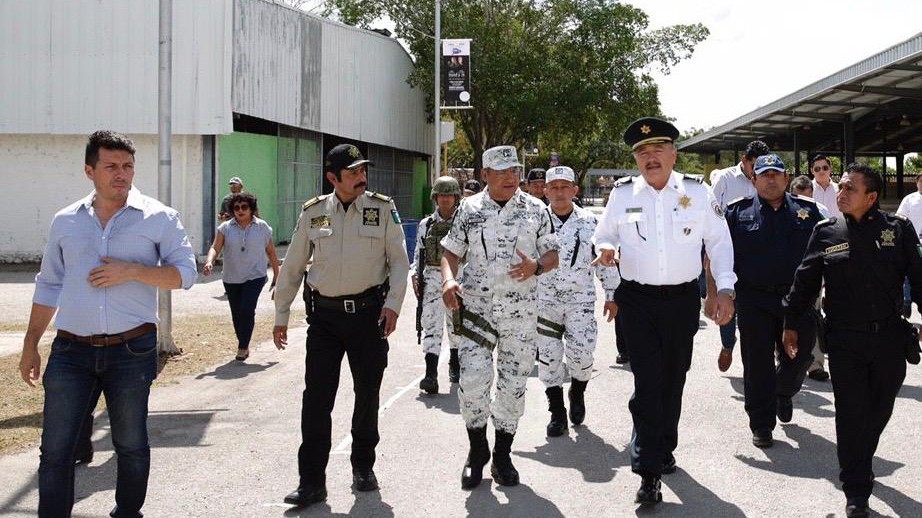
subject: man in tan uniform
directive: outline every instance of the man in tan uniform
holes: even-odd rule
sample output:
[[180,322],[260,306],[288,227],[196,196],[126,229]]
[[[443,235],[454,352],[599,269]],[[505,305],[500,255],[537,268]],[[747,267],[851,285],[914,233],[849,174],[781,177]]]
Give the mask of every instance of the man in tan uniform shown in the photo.
[[354,381],[355,404],[352,422],[352,462],[354,486],[357,491],[371,491],[379,488],[374,472],[375,448],[379,440],[377,417],[380,385],[387,362],[388,343],[386,337],[394,331],[407,286],[409,266],[399,215],[391,198],[364,190],[367,182],[366,161],[356,146],[344,144],[333,148],[326,156],[324,171],[335,192],[312,199],[305,203],[280,273],[276,290],[276,320],[273,332],[275,345],[281,349],[287,344],[287,330],[292,302],[300,287],[308,260],[314,258],[305,280],[305,297],[308,323],[305,383],[302,407],[302,441],[298,456],[300,482],[297,490],[285,497],[285,503],[303,506],[326,500],[325,473],[331,445],[331,412],[334,406],[343,354],[347,355]]

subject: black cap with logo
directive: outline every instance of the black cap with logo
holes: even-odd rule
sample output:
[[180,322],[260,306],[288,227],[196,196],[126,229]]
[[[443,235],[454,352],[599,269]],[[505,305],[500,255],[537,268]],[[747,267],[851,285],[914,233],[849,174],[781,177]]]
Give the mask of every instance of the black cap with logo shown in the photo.
[[340,144],[331,149],[326,156],[324,166],[324,171],[338,173],[343,169],[353,169],[365,164],[374,164],[369,160],[365,159],[357,147],[351,144]]
[[680,133],[678,129],[667,121],[651,117],[645,117],[635,121],[625,130],[624,137],[624,142],[634,150],[646,144],[667,143],[674,143]]

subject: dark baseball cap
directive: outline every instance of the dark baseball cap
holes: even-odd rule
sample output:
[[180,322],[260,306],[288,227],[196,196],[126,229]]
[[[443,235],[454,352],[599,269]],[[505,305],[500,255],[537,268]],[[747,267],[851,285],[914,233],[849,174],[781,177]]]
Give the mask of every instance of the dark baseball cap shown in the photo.
[[544,181],[546,177],[546,170],[542,168],[532,168],[528,173],[526,179],[528,183],[539,181]]
[[364,164],[369,164],[373,165],[373,162],[365,159],[358,148],[351,144],[340,144],[331,149],[326,156],[324,166],[325,171],[337,173],[343,169],[354,169]]
[[784,163],[780,157],[774,154],[768,154],[756,158],[754,166],[754,173],[758,175],[771,170],[782,172],[786,172]]

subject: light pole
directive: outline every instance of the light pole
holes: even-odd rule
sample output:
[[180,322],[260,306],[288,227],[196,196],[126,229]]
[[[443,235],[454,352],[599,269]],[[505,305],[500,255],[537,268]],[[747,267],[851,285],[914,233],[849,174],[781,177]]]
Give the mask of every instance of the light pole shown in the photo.
[[435,12],[435,18],[434,22],[435,28],[434,55],[434,152],[433,167],[430,181],[430,185],[434,182],[436,177],[440,176],[441,132],[440,107],[441,102],[440,95],[440,67],[441,49],[440,26],[440,0],[434,0]]

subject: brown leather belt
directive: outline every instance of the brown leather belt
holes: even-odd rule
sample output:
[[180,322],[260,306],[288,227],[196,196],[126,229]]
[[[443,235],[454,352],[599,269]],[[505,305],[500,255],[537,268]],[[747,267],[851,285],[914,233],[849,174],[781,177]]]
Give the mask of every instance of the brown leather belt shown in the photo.
[[124,343],[152,332],[156,331],[156,325],[152,323],[145,323],[127,331],[117,334],[81,336],[62,330],[57,330],[57,337],[67,340],[100,347],[120,345]]

